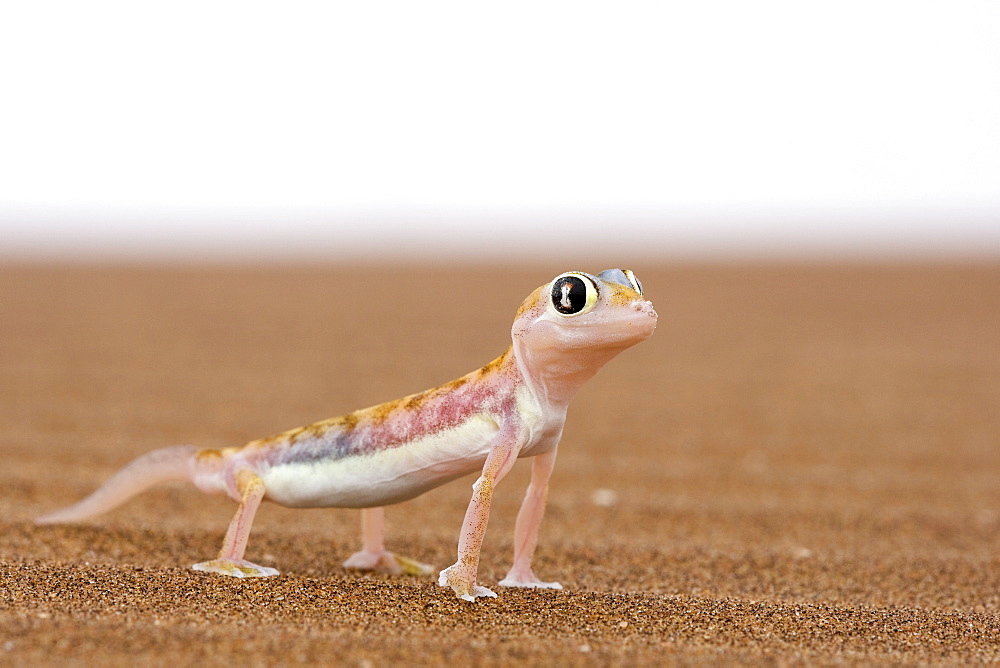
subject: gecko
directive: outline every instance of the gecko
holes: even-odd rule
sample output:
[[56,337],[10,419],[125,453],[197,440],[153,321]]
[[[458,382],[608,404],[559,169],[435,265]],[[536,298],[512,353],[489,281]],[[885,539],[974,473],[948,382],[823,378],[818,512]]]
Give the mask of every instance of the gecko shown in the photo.
[[572,270],[533,291],[518,308],[511,330],[511,344],[503,354],[485,366],[437,388],[229,448],[201,449],[188,445],[158,448],[132,461],[89,496],[74,505],[38,518],[37,524],[74,523],[110,510],[154,485],[165,481],[190,481],[203,492],[226,494],[238,504],[217,558],[192,565],[195,570],[237,577],[278,576],[278,570],[252,563],[244,558],[253,518],[264,499],[290,508],[337,507],[361,509],[362,547],[342,563],[347,568],[397,574],[431,575],[433,568],[385,549],[384,507],[408,500],[464,475],[479,472],[460,530],[455,564],[439,572],[438,583],[468,601],[497,595],[477,582],[479,559],[495,488],[519,458],[533,457],[530,481],[515,522],[513,563],[500,585],[506,587],[561,589],[560,583],[540,580],[531,569],[549,485],[570,402],[584,383],[618,353],[652,336],[658,316],[633,271],[610,268],[595,275]]

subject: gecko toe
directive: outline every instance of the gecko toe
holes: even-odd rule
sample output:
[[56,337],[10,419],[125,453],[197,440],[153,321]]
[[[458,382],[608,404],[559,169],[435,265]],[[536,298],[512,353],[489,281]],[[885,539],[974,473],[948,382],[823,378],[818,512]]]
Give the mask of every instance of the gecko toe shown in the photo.
[[245,560],[220,559],[193,564],[192,569],[203,572],[207,572],[239,578],[256,577],[267,577],[279,575],[279,571],[273,568],[258,565]]

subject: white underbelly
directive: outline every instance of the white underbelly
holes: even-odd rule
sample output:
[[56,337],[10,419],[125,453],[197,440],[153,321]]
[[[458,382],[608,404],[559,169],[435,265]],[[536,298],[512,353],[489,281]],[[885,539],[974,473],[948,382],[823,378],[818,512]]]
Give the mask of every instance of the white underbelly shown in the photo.
[[373,507],[405,501],[458,477],[481,469],[498,428],[496,422],[483,414],[472,418],[453,428],[398,446],[363,455],[356,455],[335,459],[282,463],[260,473],[268,500],[290,507]]

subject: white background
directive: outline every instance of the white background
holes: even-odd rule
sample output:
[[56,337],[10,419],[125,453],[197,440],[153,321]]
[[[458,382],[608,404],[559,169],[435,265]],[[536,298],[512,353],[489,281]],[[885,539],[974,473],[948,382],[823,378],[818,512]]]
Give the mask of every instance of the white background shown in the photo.
[[0,21],[0,256],[345,256],[374,252],[460,255],[614,249],[673,254],[689,252],[1000,253],[1000,4],[994,0],[612,2],[111,2],[5,2]]

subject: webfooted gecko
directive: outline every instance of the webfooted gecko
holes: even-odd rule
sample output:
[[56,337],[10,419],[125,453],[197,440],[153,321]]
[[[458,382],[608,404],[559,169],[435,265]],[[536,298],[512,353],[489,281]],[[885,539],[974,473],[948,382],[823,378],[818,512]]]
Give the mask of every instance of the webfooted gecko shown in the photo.
[[480,470],[459,536],[457,562],[439,573],[439,585],[451,588],[459,598],[496,597],[491,590],[477,584],[478,563],[494,489],[519,457],[534,457],[530,482],[515,524],[513,564],[500,586],[561,589],[560,583],[542,581],[533,573],[532,564],[549,481],[570,401],[584,383],[615,355],[652,335],[658,318],[634,273],[614,268],[595,275],[569,271],[533,291],[519,307],[512,328],[512,345],[491,364],[437,388],[230,448],[212,449],[178,446],[155,450],[131,462],[95,492],[74,505],[37,519],[40,524],[74,522],[108,511],[155,484],[170,480],[189,480],[206,493],[225,493],[239,504],[217,558],[195,564],[193,569],[238,577],[278,575],[278,571],[243,559],[254,515],[263,499],[291,507],[346,507],[362,509],[362,549],[344,561],[345,567],[393,573],[430,574],[430,567],[387,551],[384,546],[384,506],[408,500],[458,477]]

